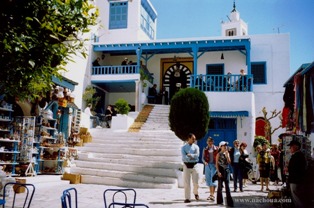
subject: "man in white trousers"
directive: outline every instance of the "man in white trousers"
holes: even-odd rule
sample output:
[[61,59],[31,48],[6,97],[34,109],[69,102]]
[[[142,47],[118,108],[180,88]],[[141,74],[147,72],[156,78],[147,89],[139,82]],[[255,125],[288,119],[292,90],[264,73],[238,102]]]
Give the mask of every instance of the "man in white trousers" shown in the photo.
[[199,200],[198,190],[199,186],[199,176],[197,164],[199,160],[200,150],[199,151],[199,147],[196,143],[195,145],[196,138],[194,134],[190,133],[188,136],[188,139],[186,144],[182,146],[181,150],[182,156],[182,160],[184,164],[183,167],[184,189],[185,191],[185,199],[184,203],[190,203],[191,201],[191,179],[192,177],[193,189],[193,193],[195,197],[196,200]]

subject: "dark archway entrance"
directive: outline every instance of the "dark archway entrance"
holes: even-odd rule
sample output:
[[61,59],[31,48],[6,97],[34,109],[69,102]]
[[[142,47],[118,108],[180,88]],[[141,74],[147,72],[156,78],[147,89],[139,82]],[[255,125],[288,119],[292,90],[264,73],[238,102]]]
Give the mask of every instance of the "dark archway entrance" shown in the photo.
[[169,97],[170,101],[172,97],[180,88],[185,88],[190,86],[190,78],[191,72],[189,68],[185,65],[179,62],[177,62],[166,69],[166,70],[163,77],[163,87],[168,88],[169,93]]

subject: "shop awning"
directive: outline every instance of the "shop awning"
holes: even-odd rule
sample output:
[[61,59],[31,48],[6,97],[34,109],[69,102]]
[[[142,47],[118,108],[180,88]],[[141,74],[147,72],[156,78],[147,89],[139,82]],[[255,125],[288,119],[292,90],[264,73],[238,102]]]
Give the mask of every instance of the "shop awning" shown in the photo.
[[210,112],[209,113],[211,118],[230,118],[243,117],[247,117],[249,116],[249,112],[247,111],[212,111]]
[[78,83],[71,80],[67,78],[62,76],[62,80],[61,80],[58,78],[54,76],[52,76],[52,81],[56,84],[62,87],[64,87],[70,89],[72,92],[74,89],[76,84],[77,86],[78,84]]

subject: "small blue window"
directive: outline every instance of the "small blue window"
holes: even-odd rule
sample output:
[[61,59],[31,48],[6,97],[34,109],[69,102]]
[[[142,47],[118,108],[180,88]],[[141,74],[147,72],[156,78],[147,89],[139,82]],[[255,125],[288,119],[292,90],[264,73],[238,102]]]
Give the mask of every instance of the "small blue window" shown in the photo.
[[110,3],[110,8],[109,25],[109,29],[116,29],[127,28],[128,6],[128,2],[117,2],[115,3]]
[[266,75],[266,62],[252,62],[251,65],[251,72],[253,75],[253,84],[267,84]]

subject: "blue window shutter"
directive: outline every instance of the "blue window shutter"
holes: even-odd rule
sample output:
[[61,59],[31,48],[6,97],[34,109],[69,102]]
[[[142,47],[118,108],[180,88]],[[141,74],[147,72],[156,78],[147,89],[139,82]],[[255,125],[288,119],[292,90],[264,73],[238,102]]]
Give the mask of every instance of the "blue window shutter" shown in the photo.
[[116,29],[127,28],[128,12],[128,2],[117,2],[115,3],[110,3],[110,7],[109,22],[109,29]]

